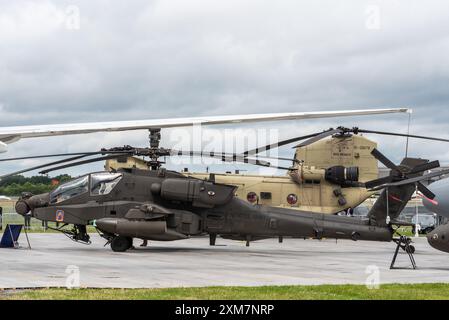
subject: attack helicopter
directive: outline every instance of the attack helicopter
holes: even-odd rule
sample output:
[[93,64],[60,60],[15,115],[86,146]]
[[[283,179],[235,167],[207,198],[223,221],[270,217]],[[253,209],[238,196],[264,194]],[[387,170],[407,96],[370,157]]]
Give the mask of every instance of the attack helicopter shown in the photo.
[[[59,186],[52,192],[38,195],[23,193],[15,207],[17,213],[24,215],[30,212],[32,216],[40,220],[58,222],[62,224],[57,230],[80,242],[89,243],[90,239],[86,227],[92,224],[111,247],[113,251],[122,252],[131,248],[134,238],[158,241],[170,241],[208,234],[210,245],[215,245],[217,235],[230,239],[251,241],[273,237],[312,238],[319,239],[324,238],[382,241],[399,241],[393,238],[395,231],[394,226],[403,225],[397,218],[417,187],[429,194],[420,181],[449,173],[445,170],[423,175],[430,168],[436,167],[437,163],[422,159],[405,158],[398,167],[376,149],[371,150],[371,155],[391,169],[389,177],[356,184],[372,191],[383,190],[365,220],[314,212],[249,203],[236,195],[237,186],[217,182],[212,173],[207,180],[187,176],[164,168],[158,157],[187,154],[185,152],[160,148],[155,143],[149,148],[121,147],[80,155],[30,168],[20,171],[24,172],[44,168],[40,173],[45,173],[92,162],[136,155],[149,157],[150,170],[131,169],[120,169],[114,172],[99,172],[87,174]],[[222,153],[208,155],[231,161],[240,161],[261,166],[272,166],[265,161],[240,155]],[[75,161],[94,153],[102,156],[92,159]],[[344,174],[338,177],[343,179],[348,176]],[[278,167],[294,171],[294,167],[290,168]],[[68,225],[73,225],[72,229],[67,229]],[[195,152],[186,152],[193,156]],[[347,181],[352,185],[355,181]]]

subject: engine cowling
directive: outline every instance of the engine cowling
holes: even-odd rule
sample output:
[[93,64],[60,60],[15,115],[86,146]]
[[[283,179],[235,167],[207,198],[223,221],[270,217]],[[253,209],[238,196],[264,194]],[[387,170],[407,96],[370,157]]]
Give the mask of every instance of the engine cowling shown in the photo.
[[356,167],[333,166],[325,170],[325,180],[332,183],[342,186],[349,186],[353,184],[359,180],[359,169],[360,168]]
[[218,205],[222,205],[231,200],[235,192],[236,187],[222,184],[218,184],[208,181],[188,179],[179,179],[173,178],[164,180],[160,183],[154,183],[151,187],[151,192],[154,194],[160,195],[163,199],[187,202],[191,202],[193,206],[210,208]]
[[324,180],[331,183],[343,187],[358,186],[359,176],[359,167],[353,167],[335,166],[325,169],[318,169],[314,167],[301,167],[300,170],[290,172],[291,177],[298,183],[303,183],[309,181],[320,181]]

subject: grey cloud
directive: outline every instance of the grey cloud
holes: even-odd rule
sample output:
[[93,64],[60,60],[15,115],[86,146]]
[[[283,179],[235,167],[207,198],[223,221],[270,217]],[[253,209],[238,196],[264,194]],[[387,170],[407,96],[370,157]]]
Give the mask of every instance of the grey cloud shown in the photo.
[[[47,1],[0,2],[0,101],[1,109],[0,125],[29,124],[151,118],[214,114],[325,110],[407,106],[414,108],[412,132],[419,134],[448,136],[447,124],[448,118],[449,39],[447,35],[449,6],[446,1],[355,1],[338,2],[323,0],[306,3],[285,0],[276,2],[244,1],[130,1],[123,4],[115,1]],[[35,152],[39,153],[99,147],[125,143],[146,144],[146,132],[109,135],[105,134],[21,141],[11,146],[9,155]],[[360,118],[272,124],[287,137],[342,124],[405,132],[407,124],[406,117],[389,117]],[[54,25],[53,16],[64,11],[68,5],[76,5],[80,10],[80,30],[68,30],[62,25]],[[366,29],[367,6],[377,5],[380,11],[380,30]],[[403,141],[375,137],[398,161],[402,155]],[[421,156],[439,156],[449,161],[449,155],[434,145],[415,142]],[[3,172],[19,165],[2,166]]]

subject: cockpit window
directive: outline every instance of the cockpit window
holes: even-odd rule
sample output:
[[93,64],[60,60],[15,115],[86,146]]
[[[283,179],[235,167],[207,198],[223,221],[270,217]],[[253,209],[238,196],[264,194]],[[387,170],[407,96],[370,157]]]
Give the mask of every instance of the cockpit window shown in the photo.
[[121,179],[123,174],[119,173],[113,173],[104,172],[100,173],[95,173],[91,175],[91,195],[104,195],[109,194]]
[[51,203],[58,203],[69,199],[84,193],[88,192],[88,176],[84,176],[68,182],[61,185],[51,192],[50,199]]

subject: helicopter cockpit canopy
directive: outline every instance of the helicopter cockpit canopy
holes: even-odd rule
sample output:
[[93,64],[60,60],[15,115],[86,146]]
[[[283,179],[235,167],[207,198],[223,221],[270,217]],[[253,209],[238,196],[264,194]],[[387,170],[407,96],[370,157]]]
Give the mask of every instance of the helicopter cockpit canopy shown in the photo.
[[121,179],[123,174],[119,173],[99,172],[100,173],[95,173],[78,178],[63,184],[50,193],[50,201],[52,204],[68,200],[79,195],[86,193],[90,190],[90,194],[94,196],[109,194]]
[[88,175],[81,177],[63,184],[58,187],[50,193],[50,203],[58,203],[69,199],[79,195],[87,192],[88,188],[89,176]]
[[99,173],[95,173],[90,175],[91,184],[91,190],[90,188],[91,195],[104,195],[109,194],[121,179],[123,174],[119,173],[101,172]]

